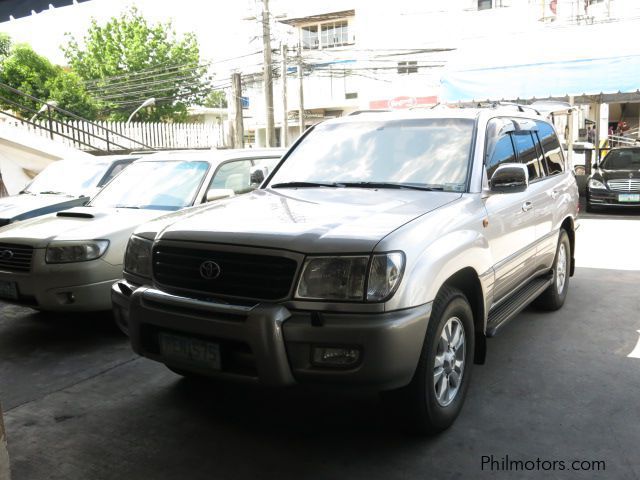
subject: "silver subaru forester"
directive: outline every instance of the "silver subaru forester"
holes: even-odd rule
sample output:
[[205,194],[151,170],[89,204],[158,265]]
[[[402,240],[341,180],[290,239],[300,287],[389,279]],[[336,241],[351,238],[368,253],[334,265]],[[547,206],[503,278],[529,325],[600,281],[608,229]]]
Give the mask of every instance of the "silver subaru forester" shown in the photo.
[[568,169],[553,125],[537,112],[516,105],[477,109],[444,109],[365,113],[324,122],[306,131],[254,193],[175,214],[139,227],[129,241],[123,279],[112,287],[113,306],[137,353],[163,363],[175,372],[280,386],[295,384],[335,384],[379,389],[398,417],[416,432],[438,432],[451,425],[461,409],[470,380],[473,363],[484,363],[485,343],[531,302],[550,311],[563,306],[573,272],[578,191],[573,174]]

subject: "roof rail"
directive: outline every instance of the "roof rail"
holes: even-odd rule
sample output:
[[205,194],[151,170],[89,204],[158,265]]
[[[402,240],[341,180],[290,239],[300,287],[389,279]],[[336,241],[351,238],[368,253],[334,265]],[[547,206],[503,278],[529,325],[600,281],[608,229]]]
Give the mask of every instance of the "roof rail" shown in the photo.
[[384,109],[365,109],[361,110],[357,110],[349,113],[347,116],[353,116],[368,113],[380,113],[389,112],[392,110]]
[[527,105],[522,105],[517,103],[511,102],[501,102],[494,103],[494,107],[503,106],[511,107],[515,107],[517,108],[519,112],[525,112],[525,109],[530,110],[531,110],[537,114],[537,115],[541,115],[541,113],[535,108],[531,106]]

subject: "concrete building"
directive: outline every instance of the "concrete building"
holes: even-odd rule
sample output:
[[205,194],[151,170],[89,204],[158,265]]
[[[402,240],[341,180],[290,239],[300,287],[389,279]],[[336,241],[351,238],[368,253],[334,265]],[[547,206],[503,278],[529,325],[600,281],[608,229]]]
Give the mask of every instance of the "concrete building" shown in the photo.
[[[631,0],[474,0],[417,2],[413,0],[395,0],[391,9],[388,4],[361,0],[293,3],[287,0],[280,0],[272,9],[272,43],[276,76],[274,80],[274,113],[277,133],[280,138],[284,121],[282,94],[281,60],[277,47],[284,43],[288,46],[287,107],[289,144],[298,136],[299,84],[297,70],[302,63],[304,94],[305,126],[360,109],[393,109],[432,105],[446,100],[441,82],[451,68],[463,62],[474,62],[480,69],[499,58],[517,64],[518,57],[543,59],[548,62],[570,59],[583,60],[615,54],[619,56],[640,54],[636,40],[619,40],[622,35],[635,31],[640,14],[640,4]],[[486,96],[474,100],[514,100],[525,102],[551,97],[576,103],[578,112],[573,117],[575,141],[584,136],[586,125],[597,124],[600,138],[606,138],[610,126],[624,121],[631,132],[638,128],[640,96],[634,91],[586,91],[538,95],[516,94],[498,98]],[[265,112],[259,65],[252,70],[242,72],[249,106],[245,111],[245,126],[249,142],[264,146]],[[536,45],[544,45],[544,51],[534,52]],[[512,52],[512,57],[501,54],[505,50]]]

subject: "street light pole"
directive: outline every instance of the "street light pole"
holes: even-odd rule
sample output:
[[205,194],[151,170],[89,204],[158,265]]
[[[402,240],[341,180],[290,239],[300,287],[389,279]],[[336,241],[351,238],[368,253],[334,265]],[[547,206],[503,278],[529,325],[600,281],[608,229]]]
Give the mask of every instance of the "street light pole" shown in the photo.
[[131,114],[126,122],[127,124],[131,122],[132,118],[138,113],[138,111],[144,108],[155,105],[156,99],[152,97],[146,100],[137,108]]

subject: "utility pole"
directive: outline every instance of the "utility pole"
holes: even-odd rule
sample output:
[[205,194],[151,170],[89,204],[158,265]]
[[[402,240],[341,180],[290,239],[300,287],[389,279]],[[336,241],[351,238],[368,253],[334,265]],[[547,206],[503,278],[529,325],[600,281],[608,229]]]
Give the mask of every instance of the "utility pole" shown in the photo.
[[282,79],[283,112],[282,134],[281,137],[281,147],[286,147],[288,143],[288,119],[287,84],[287,46],[283,43],[281,47],[282,62],[281,67],[282,71],[281,75]]
[[232,111],[233,116],[231,142],[233,148],[244,148],[243,110],[242,105],[242,98],[241,73],[233,73],[231,77],[231,89],[232,98],[229,104],[233,106]]
[[275,131],[274,124],[273,101],[272,66],[270,23],[270,16],[268,0],[262,0],[263,9],[262,14],[263,50],[264,59],[263,74],[263,78],[266,113],[266,146],[271,147],[275,146]]
[[304,109],[304,104],[303,81],[303,72],[302,47],[300,43],[298,49],[298,68],[299,90],[299,135],[303,134],[305,130]]

